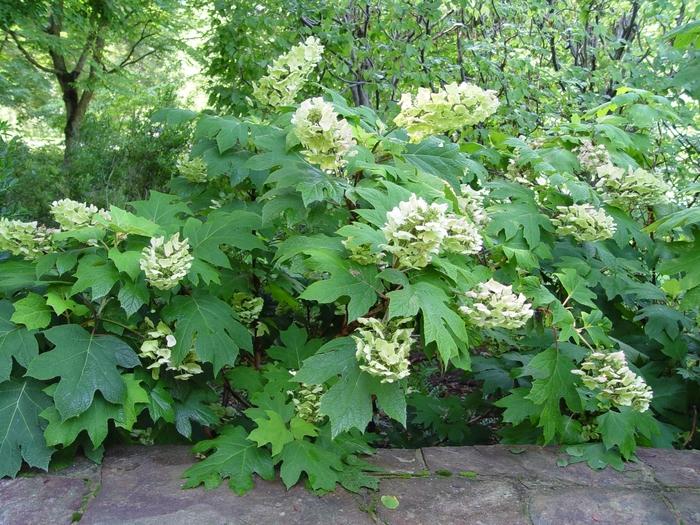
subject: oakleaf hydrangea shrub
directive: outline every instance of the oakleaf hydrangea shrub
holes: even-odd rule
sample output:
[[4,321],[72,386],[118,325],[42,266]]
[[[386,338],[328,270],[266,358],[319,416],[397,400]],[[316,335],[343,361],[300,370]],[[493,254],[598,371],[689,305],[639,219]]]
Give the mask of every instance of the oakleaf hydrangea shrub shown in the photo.
[[[698,210],[675,198],[688,190],[654,171],[653,151],[636,149],[644,132],[617,114],[611,123],[602,107],[575,120],[550,123],[530,138],[502,124],[496,95],[489,87],[454,83],[402,95],[396,112],[381,116],[368,108],[350,108],[340,94],[306,84],[324,52],[321,43],[312,37],[273,62],[254,90],[257,102],[248,115],[226,117],[175,110],[173,121],[190,120],[195,140],[173,174],[170,193],[150,192],[149,198],[106,210],[64,199],[55,201],[50,225],[0,219],[0,434],[5,437],[0,474],[14,477],[24,464],[46,470],[52,457],[80,451],[99,462],[106,442],[191,442],[202,460],[185,472],[186,486],[216,486],[224,479],[239,495],[254,487],[254,475],[271,480],[277,473],[288,488],[303,480],[314,492],[377,487],[378,479],[362,457],[380,446],[491,443],[562,444],[571,461],[621,468],[639,446],[680,447],[697,445],[691,407],[698,398]],[[314,97],[299,102],[300,93],[315,89]],[[624,116],[625,98],[614,102]]]

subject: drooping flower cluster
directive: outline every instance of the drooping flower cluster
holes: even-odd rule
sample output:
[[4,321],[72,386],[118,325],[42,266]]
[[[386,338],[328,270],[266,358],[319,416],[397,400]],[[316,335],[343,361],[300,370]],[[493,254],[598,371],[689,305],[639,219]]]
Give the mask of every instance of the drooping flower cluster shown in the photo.
[[642,378],[629,369],[624,352],[595,351],[590,353],[581,364],[579,369],[572,370],[572,373],[580,376],[584,385],[596,394],[600,409],[606,410],[612,407],[630,407],[639,412],[644,412],[648,409],[653,396],[653,391]]
[[155,288],[162,290],[168,290],[177,286],[180,280],[186,276],[192,265],[193,257],[189,251],[189,244],[187,238],[180,241],[178,232],[166,240],[165,237],[152,238],[149,245],[143,249],[140,261],[140,268],[145,272],[148,283]]
[[598,241],[611,238],[614,234],[616,230],[616,225],[613,219],[603,209],[597,209],[590,204],[586,203],[557,207],[558,213],[551,221],[558,229],[557,233],[561,235],[571,235],[577,240],[587,242]]
[[180,174],[182,176],[189,181],[193,183],[202,183],[207,181],[207,165],[202,157],[187,158],[189,157],[184,156],[178,160],[177,167]]
[[361,241],[351,236],[342,241],[342,243],[346,249],[350,252],[349,257],[352,260],[363,265],[384,265],[385,252],[377,252],[372,250],[372,245]]
[[160,374],[161,367],[165,366],[167,370],[176,371],[175,379],[182,380],[186,380],[196,374],[202,373],[202,369],[196,359],[196,353],[191,349],[181,364],[174,366],[172,363],[172,349],[178,343],[172,331],[166,324],[161,321],[156,327],[151,320],[146,317],[146,326],[151,329],[147,332],[148,339],[144,340],[139,350],[139,357],[153,362],[146,368],[151,370],[152,375],[154,379],[158,379]]
[[434,93],[429,88],[419,88],[415,97],[408,93],[402,95],[399,103],[401,108],[400,113],[393,119],[397,126],[405,128],[412,142],[419,142],[426,136],[461,130],[466,127],[474,125],[483,121],[495,112],[499,104],[498,100],[494,91],[484,90],[472,84],[466,83],[451,83]]
[[32,260],[52,250],[52,242],[51,235],[55,230],[49,229],[42,225],[38,225],[37,221],[26,222],[4,218],[0,218],[0,252],[7,251],[14,255],[21,256],[27,260]]
[[430,264],[432,258],[443,250],[466,254],[478,253],[482,247],[483,240],[475,225],[463,216],[447,213],[447,204],[433,203],[429,205],[425,200],[412,194],[408,200],[404,201],[387,213],[387,221],[382,229],[387,243],[381,247],[395,256],[398,266],[404,268],[422,268]]
[[267,67],[267,74],[254,84],[253,95],[258,101],[271,107],[283,105],[289,105],[293,103],[298,93],[306,82],[310,74],[321,60],[324,48],[316,37],[309,37],[303,42],[293,47],[286,53],[278,57]]
[[257,320],[264,306],[264,299],[261,297],[257,297],[245,292],[236,292],[231,299],[231,305],[241,323],[245,324],[247,326],[252,326]]
[[339,118],[332,105],[321,98],[317,97],[303,101],[292,117],[292,122],[296,136],[304,147],[303,155],[312,163],[317,164],[324,170],[335,170],[344,166],[347,162],[346,157],[354,144],[352,130],[347,120]]
[[516,329],[524,326],[534,313],[524,294],[514,294],[511,285],[504,285],[492,279],[484,283],[480,283],[476,290],[469,291],[465,295],[472,300],[471,304],[461,306],[459,310],[462,315],[467,318],[475,325],[488,328],[497,328]]
[[581,144],[576,150],[579,162],[583,170],[591,174],[595,174],[598,167],[607,164],[611,164],[611,159],[607,149],[603,144],[595,145],[588,139],[582,139]]
[[360,364],[360,369],[374,376],[379,377],[382,383],[392,383],[408,376],[410,363],[408,358],[412,343],[413,328],[400,328],[411,320],[406,318],[396,319],[385,323],[375,318],[359,318],[358,322],[366,328],[358,328],[352,337],[356,343],[356,358]]
[[454,214],[448,214],[446,218],[447,228],[448,232],[442,243],[442,247],[445,251],[469,255],[479,253],[483,246],[483,239],[478,230],[475,224],[465,217]]
[[485,199],[488,193],[485,189],[475,190],[468,185],[464,184],[460,186],[461,194],[457,198],[460,211],[466,216],[470,218],[475,225],[480,228],[485,228],[490,219],[485,209],[484,204]]
[[671,191],[671,187],[664,181],[652,173],[641,168],[634,169],[630,166],[627,170],[608,164],[598,167],[596,171],[598,179],[595,186],[601,193],[605,201],[619,208],[629,210],[635,208],[643,208],[662,203],[667,201],[667,194]]
[[[312,423],[318,423],[325,419],[323,415],[319,413],[320,403],[320,398],[325,392],[323,385],[314,385],[301,383],[299,388],[295,391],[288,391],[295,409],[296,415],[303,420]],[[291,375],[296,375],[297,371],[290,371]]]
[[62,199],[51,203],[50,213],[63,231],[93,226],[110,221],[111,217],[109,212],[92,205],[68,199]]

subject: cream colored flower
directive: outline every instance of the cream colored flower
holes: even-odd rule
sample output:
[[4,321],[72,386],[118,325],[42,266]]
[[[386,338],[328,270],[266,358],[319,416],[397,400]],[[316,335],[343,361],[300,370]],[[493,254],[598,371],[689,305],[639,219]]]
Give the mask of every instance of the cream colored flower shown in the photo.
[[464,184],[460,186],[461,195],[456,196],[461,213],[470,218],[473,223],[479,228],[484,229],[490,220],[484,206],[484,201],[488,193],[485,189],[475,190],[468,185]]
[[579,162],[583,170],[591,174],[595,174],[598,167],[607,164],[611,164],[611,159],[606,147],[601,144],[594,146],[589,139],[581,139],[581,145],[575,150],[577,154]]
[[[325,388],[321,385],[313,385],[302,383],[297,390],[286,392],[291,396],[293,404],[295,408],[295,412],[298,417],[308,422],[313,424],[321,422],[325,417],[319,412],[321,400],[321,396],[325,393]],[[291,375],[295,375],[298,371],[290,371]]]
[[271,107],[293,104],[297,95],[307,81],[310,74],[321,60],[324,48],[316,37],[308,37],[305,42],[292,47],[290,51],[274,60],[267,68],[267,75],[261,78],[253,87],[253,96],[260,102]]
[[202,157],[189,158],[185,155],[179,159],[177,165],[180,175],[189,181],[195,183],[203,183],[207,181],[208,176],[206,163]]
[[162,321],[155,327],[150,319],[146,318],[146,325],[149,330],[147,333],[147,338],[142,344],[139,350],[139,358],[152,362],[146,367],[151,371],[153,379],[159,379],[161,367],[165,366],[167,370],[176,372],[175,379],[182,380],[188,379],[194,375],[202,373],[202,369],[196,359],[196,353],[191,349],[181,364],[174,366],[172,363],[172,349],[178,343],[171,329]]
[[401,110],[394,120],[395,124],[406,129],[412,142],[419,142],[426,136],[461,130],[466,127],[474,125],[483,121],[495,112],[499,104],[494,91],[486,91],[472,84],[466,83],[451,83],[434,93],[429,88],[419,88],[415,96],[408,93],[402,95],[399,103]]
[[4,218],[0,218],[0,252],[7,251],[14,255],[21,256],[27,260],[32,260],[42,255],[52,251],[52,234],[57,230],[49,229],[42,225],[38,225],[37,221],[26,222]]
[[653,398],[653,391],[642,378],[629,369],[624,352],[595,351],[590,353],[577,370],[572,370],[573,374],[580,376],[584,385],[595,393],[601,410],[607,410],[612,407],[630,407],[639,412],[646,412]]
[[349,258],[358,263],[364,265],[385,265],[385,253],[373,251],[371,244],[362,242],[358,240],[354,237],[350,236],[342,241],[343,246],[350,252]]
[[667,202],[667,196],[671,191],[671,187],[664,181],[655,175],[641,168],[634,169],[630,166],[627,170],[609,164],[598,166],[596,172],[597,176],[596,189],[603,195],[603,199],[608,203],[619,208],[627,210],[644,208]]
[[441,204],[435,203],[428,205],[425,200],[412,194],[408,201],[404,201],[387,213],[387,221],[382,230],[388,243],[381,247],[395,256],[399,266],[403,268],[421,268],[430,264],[432,258],[440,252],[443,241],[449,234],[451,225],[447,219],[447,204]]
[[465,217],[454,214],[448,214],[446,218],[448,231],[448,234],[443,241],[442,247],[445,251],[467,255],[479,253],[482,249],[483,245],[483,239],[478,230],[475,224]]
[[611,238],[614,234],[616,230],[616,225],[613,219],[603,209],[597,209],[588,203],[583,204],[576,204],[569,206],[557,206],[558,214],[552,220],[552,224],[558,228],[557,233],[560,235],[571,235],[576,239],[580,241],[598,241]]
[[62,199],[51,203],[50,212],[54,219],[59,225],[61,229],[65,231],[97,225],[111,220],[111,216],[109,212],[92,205],[75,201],[70,199]]
[[140,268],[146,273],[146,279],[151,286],[161,290],[168,290],[177,286],[181,279],[185,277],[191,268],[193,257],[189,251],[189,244],[187,239],[179,241],[179,233],[175,233],[167,240],[163,237],[152,238],[149,246],[143,249],[140,261]]
[[236,292],[230,300],[233,310],[235,311],[240,322],[250,327],[257,321],[264,305],[264,299],[261,297],[257,297],[245,292]]
[[351,127],[345,119],[339,119],[339,115],[335,112],[332,105],[321,98],[317,97],[303,101],[292,118],[295,133],[304,148],[303,154],[311,163],[319,165],[322,170],[335,170],[341,168],[347,164],[346,158],[354,144]]
[[412,319],[396,319],[386,323],[374,318],[359,318],[358,322],[366,328],[358,328],[352,337],[356,343],[356,355],[360,369],[371,375],[378,377],[382,383],[392,383],[410,375],[410,362],[408,358],[412,344],[413,328],[401,328],[401,325],[408,323]]
[[476,290],[469,291],[465,295],[472,300],[471,304],[460,307],[459,312],[473,324],[478,327],[516,329],[524,326],[534,313],[531,306],[523,294],[514,294],[510,285],[504,285],[490,278],[490,280],[479,285]]

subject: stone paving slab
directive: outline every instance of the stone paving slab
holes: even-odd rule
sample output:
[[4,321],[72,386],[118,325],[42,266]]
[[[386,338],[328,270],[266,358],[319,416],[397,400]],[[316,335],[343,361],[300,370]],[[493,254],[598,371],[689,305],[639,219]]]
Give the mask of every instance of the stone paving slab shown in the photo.
[[564,468],[556,466],[558,458],[566,456],[555,447],[493,445],[489,446],[457,447],[433,447],[423,449],[423,455],[430,471],[475,471],[481,478],[515,479],[527,486],[570,484],[588,486],[624,486],[633,488],[644,487],[652,488],[656,485],[651,469],[641,463],[627,463],[623,472],[619,472],[611,468],[600,470],[593,470],[584,463],[571,464]]
[[[366,492],[357,496],[341,489],[319,498],[300,486],[287,491],[280,481],[270,482],[256,480],[256,489],[240,498],[223,485],[216,490],[181,489],[183,471],[195,461],[189,446],[122,447],[109,450],[101,467],[82,459],[69,468],[53,474],[31,473],[13,480],[0,480],[0,525],[86,524],[91,525],[218,525],[222,524],[385,525],[616,525],[621,524],[646,525],[700,525],[700,452],[647,449],[639,450],[640,463],[628,465],[623,473],[612,470],[594,471],[583,464],[556,467],[559,451],[554,447],[518,446],[491,446],[380,450],[370,461],[385,469],[378,492]],[[380,495],[392,495],[399,499],[399,508],[390,511],[380,503]]]

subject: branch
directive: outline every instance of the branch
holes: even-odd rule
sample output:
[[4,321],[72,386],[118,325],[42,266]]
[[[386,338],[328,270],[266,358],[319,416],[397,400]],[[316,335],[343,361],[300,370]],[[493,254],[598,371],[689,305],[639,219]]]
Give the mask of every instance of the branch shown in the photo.
[[149,20],[144,23],[140,36],[131,46],[127,54],[119,64],[111,69],[106,71],[106,73],[113,73],[122,68],[135,63],[141,60],[150,54],[156,51],[154,50],[149,52],[134,60],[131,59],[135,52],[137,47],[144,41],[149,38],[156,35],[158,33],[150,33],[146,34],[146,30],[151,21]]
[[113,69],[106,71],[109,74],[113,73],[128,66],[135,64],[139,62],[147,57],[160,51],[159,49],[153,49],[134,59],[126,62],[121,63]]
[[31,64],[37,68],[45,72],[53,74],[59,74],[60,72],[56,69],[44,66],[37,61],[22,45],[17,36],[15,32],[10,30],[6,30],[6,31],[15,43],[18,49]]

